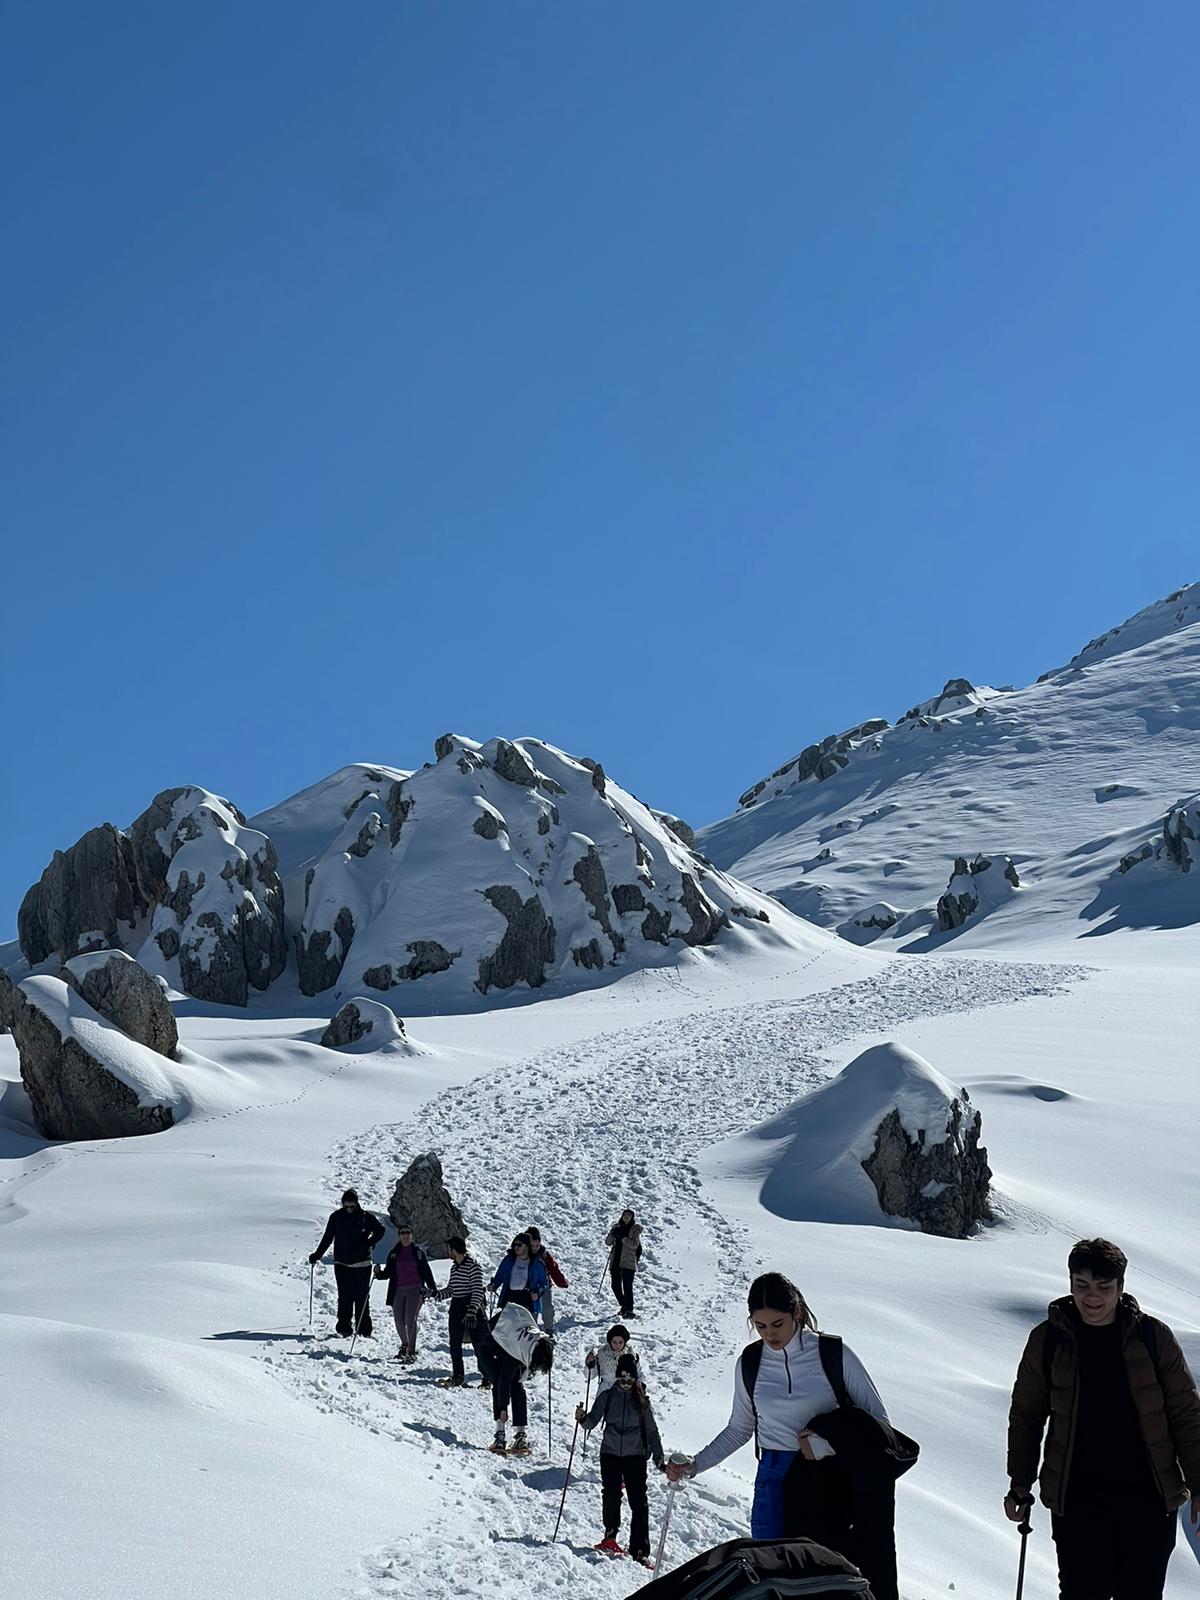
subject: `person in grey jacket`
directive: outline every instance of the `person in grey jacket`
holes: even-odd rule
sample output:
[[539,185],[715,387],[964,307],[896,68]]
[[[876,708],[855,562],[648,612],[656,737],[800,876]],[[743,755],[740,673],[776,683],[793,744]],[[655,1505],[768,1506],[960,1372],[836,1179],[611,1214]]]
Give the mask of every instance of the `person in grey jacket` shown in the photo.
[[606,1236],[605,1243],[609,1250],[609,1273],[613,1294],[620,1304],[622,1317],[627,1321],[635,1316],[633,1297],[634,1278],[642,1252],[642,1228],[636,1221],[633,1209],[626,1208]]
[[616,1537],[620,1527],[622,1486],[628,1495],[630,1506],[630,1556],[649,1566],[649,1515],[647,1493],[647,1458],[652,1458],[661,1471],[664,1466],[664,1452],[645,1387],[638,1380],[636,1359],[628,1352],[619,1357],[614,1385],[600,1390],[589,1412],[580,1404],[576,1411],[576,1419],[587,1432],[603,1421],[604,1434],[600,1450],[604,1536],[595,1548],[610,1554],[622,1553]]

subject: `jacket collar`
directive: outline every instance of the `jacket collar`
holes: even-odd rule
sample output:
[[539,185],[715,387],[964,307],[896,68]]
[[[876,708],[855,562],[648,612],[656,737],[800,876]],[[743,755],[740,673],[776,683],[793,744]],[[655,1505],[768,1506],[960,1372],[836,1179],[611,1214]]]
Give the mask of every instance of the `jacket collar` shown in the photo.
[[[1051,1302],[1047,1310],[1048,1319],[1059,1331],[1073,1340],[1077,1340],[1082,1324],[1072,1298],[1069,1294]],[[1122,1330],[1122,1342],[1126,1341],[1145,1315],[1134,1296],[1126,1292],[1122,1294],[1118,1302],[1116,1321]]]

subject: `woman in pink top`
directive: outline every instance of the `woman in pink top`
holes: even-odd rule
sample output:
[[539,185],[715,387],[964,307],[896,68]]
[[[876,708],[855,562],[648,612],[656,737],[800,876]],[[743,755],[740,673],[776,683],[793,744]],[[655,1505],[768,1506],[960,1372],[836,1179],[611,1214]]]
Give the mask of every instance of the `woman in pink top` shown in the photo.
[[375,1266],[376,1278],[389,1280],[387,1303],[392,1309],[400,1346],[396,1358],[406,1364],[415,1359],[417,1338],[417,1320],[425,1295],[436,1295],[436,1285],[425,1251],[413,1242],[411,1225],[401,1225],[398,1242],[389,1253],[383,1266]]

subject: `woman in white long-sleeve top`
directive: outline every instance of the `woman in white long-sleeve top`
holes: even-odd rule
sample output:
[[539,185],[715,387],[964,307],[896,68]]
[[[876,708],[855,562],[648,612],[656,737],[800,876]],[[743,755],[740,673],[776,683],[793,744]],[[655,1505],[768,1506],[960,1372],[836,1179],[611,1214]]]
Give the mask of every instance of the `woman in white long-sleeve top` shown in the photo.
[[[749,1319],[761,1342],[744,1349],[735,1367],[733,1407],[726,1427],[689,1462],[668,1464],[668,1474],[674,1480],[705,1471],[726,1459],[754,1436],[760,1453],[751,1514],[751,1535],[758,1540],[794,1536],[801,1530],[784,1528],[784,1481],[795,1462],[819,1463],[835,1455],[831,1445],[808,1427],[813,1420],[838,1408],[838,1398],[824,1368],[815,1321],[798,1288],[780,1273],[768,1273],[754,1280],[748,1292]],[[845,1386],[852,1404],[883,1420],[888,1420],[882,1401],[864,1367],[848,1346],[841,1346]],[[823,1499],[821,1473],[813,1475],[814,1498]],[[820,1542],[818,1529],[804,1528],[803,1534]]]

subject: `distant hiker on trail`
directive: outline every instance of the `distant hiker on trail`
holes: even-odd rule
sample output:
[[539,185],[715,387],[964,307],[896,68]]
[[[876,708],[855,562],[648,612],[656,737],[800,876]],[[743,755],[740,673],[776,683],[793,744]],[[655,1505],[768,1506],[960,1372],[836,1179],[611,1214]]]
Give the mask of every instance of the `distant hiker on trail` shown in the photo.
[[523,1306],[536,1316],[540,1308],[541,1297],[549,1287],[549,1278],[544,1261],[531,1258],[531,1239],[525,1232],[515,1236],[509,1250],[501,1261],[488,1287],[498,1291],[498,1305],[502,1309],[511,1303]]
[[372,1324],[369,1306],[373,1247],[384,1235],[385,1229],[375,1216],[361,1207],[357,1193],[353,1188],[343,1192],[339,1208],[329,1215],[324,1233],[317,1248],[308,1258],[311,1265],[320,1260],[332,1242],[334,1253],[334,1266],[337,1289],[337,1312],[336,1331],[339,1336],[351,1337],[357,1329],[363,1337],[372,1338]]
[[649,1517],[647,1493],[647,1458],[652,1457],[660,1471],[664,1465],[663,1447],[645,1388],[638,1380],[637,1360],[627,1351],[617,1359],[614,1383],[601,1389],[588,1412],[581,1403],[576,1409],[576,1420],[587,1431],[604,1422],[604,1433],[600,1451],[604,1537],[594,1548],[614,1555],[623,1553],[617,1540],[621,1519],[622,1485],[630,1501],[630,1526],[629,1555],[649,1566]]
[[620,1324],[616,1324],[608,1330],[604,1344],[588,1351],[585,1357],[585,1367],[590,1370],[594,1369],[599,1380],[598,1393],[603,1392],[614,1383],[619,1358],[627,1351],[637,1364],[638,1358],[629,1343],[629,1333],[627,1328]]
[[406,1224],[399,1227],[398,1240],[389,1253],[383,1266],[375,1266],[375,1278],[389,1280],[387,1303],[392,1309],[400,1347],[395,1358],[409,1365],[416,1357],[418,1318],[424,1298],[437,1295],[437,1286],[424,1249],[413,1242],[412,1227]]
[[633,1297],[633,1283],[641,1253],[642,1229],[635,1219],[634,1212],[627,1208],[606,1236],[605,1243],[609,1250],[609,1271],[613,1293],[620,1305],[622,1316],[627,1320],[635,1316]]
[[[848,1346],[817,1332],[816,1321],[799,1290],[784,1276],[773,1271],[753,1280],[747,1297],[750,1320],[761,1341],[745,1347],[735,1366],[733,1407],[727,1427],[689,1462],[667,1464],[671,1481],[709,1470],[754,1437],[760,1453],[751,1514],[753,1539],[808,1538],[842,1554],[861,1568],[877,1600],[897,1600],[894,1524],[894,1480],[869,1471],[861,1456],[860,1430],[850,1425],[864,1413],[887,1424],[885,1407],[861,1362]],[[833,1377],[837,1378],[852,1406],[841,1408]]]
[[530,1240],[531,1259],[542,1263],[547,1271],[548,1282],[541,1298],[541,1319],[546,1333],[553,1336],[555,1319],[553,1296],[553,1287],[566,1289],[569,1285],[556,1260],[545,1248],[538,1228],[530,1226],[525,1231]]
[[[1190,1498],[1191,1524],[1200,1529],[1200,1396],[1173,1331],[1163,1322],[1144,1313],[1124,1288],[1127,1258],[1118,1246],[1102,1238],[1078,1241],[1068,1256],[1070,1294],[1050,1303],[1047,1319],[1032,1329],[1021,1358],[1012,1395],[1008,1429],[1008,1471],[1012,1485],[1003,1505],[1010,1520],[1020,1521],[1037,1480],[1043,1504],[1049,1508],[1058,1563],[1061,1600],[1160,1600],[1177,1532],[1176,1509]],[[1039,1457],[1046,1420],[1050,1423],[1039,1477]]]
[[[485,1378],[491,1384],[495,1435],[490,1450],[498,1454],[529,1455],[530,1451],[526,1436],[528,1409],[523,1380],[527,1372],[533,1374],[550,1372],[553,1362],[554,1348],[552,1340],[539,1332],[532,1313],[527,1307],[511,1302],[493,1318],[489,1330],[484,1332],[476,1343],[476,1355]],[[511,1448],[506,1445],[506,1426],[510,1404],[515,1431]]]
[[448,1284],[436,1294],[439,1300],[449,1300],[449,1338],[452,1368],[452,1378],[438,1381],[441,1387],[461,1387],[466,1383],[463,1356],[463,1337],[465,1332],[474,1346],[483,1314],[485,1295],[480,1265],[467,1251],[465,1240],[459,1236],[453,1236],[446,1241],[452,1262]]

